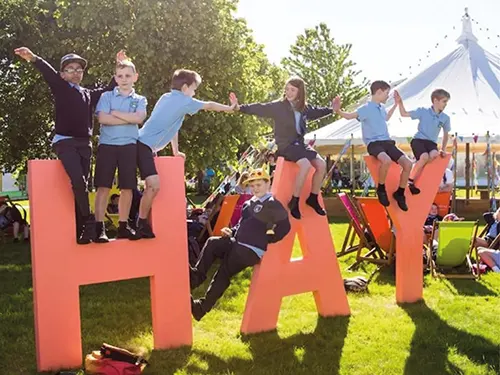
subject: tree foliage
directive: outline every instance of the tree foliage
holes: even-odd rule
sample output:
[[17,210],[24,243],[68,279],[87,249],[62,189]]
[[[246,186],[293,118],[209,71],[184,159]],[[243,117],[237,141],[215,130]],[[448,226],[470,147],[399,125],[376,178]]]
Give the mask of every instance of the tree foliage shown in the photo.
[[[53,104],[49,90],[35,68],[15,57],[12,50],[25,45],[57,67],[60,57],[69,52],[75,52],[85,57],[90,62],[82,85],[89,87],[107,82],[113,72],[114,56],[118,50],[125,49],[136,65],[140,75],[136,87],[137,92],[148,97],[148,112],[152,111],[157,99],[169,89],[171,76],[175,69],[186,68],[198,71],[204,80],[196,94],[201,100],[227,102],[229,92],[233,90],[238,92],[243,101],[266,101],[283,88],[281,69],[269,63],[261,45],[255,43],[245,21],[234,17],[237,0],[166,0],[162,1],[142,0],[1,0],[0,5],[0,122],[0,165],[11,171],[31,158],[46,158],[51,154],[49,134],[53,125]],[[251,117],[202,112],[186,119],[180,133],[180,149],[187,154],[186,167],[189,172],[208,166],[221,167],[229,160],[234,160],[238,150],[244,144],[255,141],[266,125]]]
[[[317,27],[305,30],[304,34],[299,35],[295,43],[290,49],[290,57],[283,58],[282,65],[293,75],[297,75],[305,80],[307,89],[308,101],[313,104],[326,106],[331,105],[331,99],[337,95],[342,97],[343,105],[346,107],[357,102],[369,93],[366,89],[367,80],[363,79],[356,81],[361,72],[355,69],[355,63],[349,59],[352,45],[348,44],[338,45],[330,34],[330,30],[324,23],[320,23]],[[311,128],[314,129],[332,121],[332,118],[327,118],[313,124]]]

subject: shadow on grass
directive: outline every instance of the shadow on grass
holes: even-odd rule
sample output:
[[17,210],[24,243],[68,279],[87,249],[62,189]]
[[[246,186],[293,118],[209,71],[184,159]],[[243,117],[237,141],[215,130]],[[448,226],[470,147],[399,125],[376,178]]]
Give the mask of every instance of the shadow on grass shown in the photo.
[[408,314],[415,324],[415,330],[410,349],[410,354],[406,362],[404,375],[429,374],[460,374],[464,372],[448,360],[449,350],[453,349],[466,357],[477,365],[486,365],[491,373],[498,374],[500,370],[498,345],[480,336],[468,333],[453,327],[443,320],[423,302],[411,304],[401,304],[400,307]]
[[481,281],[477,281],[464,279],[449,279],[450,284],[452,284],[458,294],[468,296],[498,296],[498,292],[489,288],[486,284]]
[[[285,338],[280,338],[277,331],[242,336],[242,341],[248,344],[252,355],[252,359],[230,358],[226,360],[207,352],[185,348],[174,350],[153,352],[151,359],[152,365],[145,374],[171,375],[183,367],[186,373],[209,374],[260,374],[265,375],[294,374],[323,374],[334,375],[339,373],[340,361],[349,323],[349,317],[336,317],[328,318],[318,317],[317,327],[313,333],[301,333]],[[186,364],[189,355],[197,356],[202,365]]]

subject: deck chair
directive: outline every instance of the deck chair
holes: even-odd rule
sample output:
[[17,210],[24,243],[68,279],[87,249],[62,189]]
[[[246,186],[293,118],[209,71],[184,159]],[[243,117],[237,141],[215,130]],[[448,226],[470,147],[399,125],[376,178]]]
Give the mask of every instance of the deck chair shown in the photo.
[[[347,268],[350,270],[358,266],[361,262],[365,261],[381,265],[387,265],[392,263],[393,259],[393,250],[386,253],[377,241],[377,237],[373,231],[363,211],[362,207],[356,206],[348,195],[344,193],[338,194],[340,200],[344,206],[350,218],[350,223],[341,251],[337,253],[337,256],[342,256],[356,251],[356,262]],[[394,240],[388,247],[393,248]],[[363,253],[364,248],[369,251]],[[387,216],[383,218],[387,221]]]
[[[427,247],[429,267],[433,277],[456,278],[467,278],[474,279],[480,277],[479,273],[472,267],[471,255],[474,248],[474,243],[478,230],[478,221],[465,221],[439,222],[435,221],[433,227],[432,234]],[[433,244],[433,240],[436,230],[439,230],[437,247],[435,255],[435,260],[432,254]],[[478,262],[477,248],[475,254],[476,262]],[[465,268],[467,272],[460,272],[461,268]]]

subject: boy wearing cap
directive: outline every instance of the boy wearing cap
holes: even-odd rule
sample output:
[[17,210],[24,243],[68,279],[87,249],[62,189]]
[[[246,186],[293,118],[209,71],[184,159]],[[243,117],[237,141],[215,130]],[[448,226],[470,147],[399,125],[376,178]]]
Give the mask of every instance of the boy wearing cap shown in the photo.
[[194,318],[199,321],[204,315],[210,311],[229,286],[231,278],[246,268],[259,263],[265,252],[269,243],[274,243],[279,241],[287,235],[291,228],[287,211],[279,201],[275,199],[269,191],[270,183],[270,176],[263,169],[258,169],[251,172],[247,180],[254,196],[243,205],[241,218],[234,228],[223,228],[221,237],[213,236],[208,239],[201,253],[200,258],[194,268],[190,268],[190,279],[191,289],[195,289],[205,281],[209,269],[217,258],[221,259],[221,264],[214,276],[204,298],[195,300],[191,298],[192,313]]
[[[112,90],[116,85],[114,78],[108,87],[97,89],[88,89],[80,86],[87,63],[85,59],[75,54],[67,54],[61,60],[59,73],[50,64],[25,47],[15,49],[15,53],[25,60],[34,63],[35,67],[40,71],[50,88],[55,100],[56,117],[55,122],[55,136],[52,141],[55,151],[70,179],[75,199],[77,216],[77,244],[89,244],[95,237],[95,220],[90,211],[87,185],[90,168],[91,148],[91,140],[93,125],[93,110],[103,92]],[[125,55],[121,50],[117,55],[117,62],[126,59]],[[81,230],[79,223],[84,223]]]
[[105,92],[101,97],[97,105],[96,110],[100,124],[100,131],[99,144],[97,152],[94,184],[97,188],[95,203],[95,209],[97,236],[95,242],[100,243],[109,242],[104,221],[107,200],[112,186],[116,170],[117,168],[120,192],[120,197],[118,205],[119,223],[117,238],[127,238],[131,240],[136,240],[140,238],[136,232],[128,223],[128,219],[131,207],[133,195],[132,191],[137,188],[137,179],[136,175],[137,163],[137,141],[139,133],[138,124],[142,123],[146,117],[146,111],[147,101],[145,97],[137,94],[133,87],[139,76],[132,61],[126,60],[117,64],[115,78],[118,85],[113,91]]
[[154,155],[171,143],[174,156],[186,157],[178,148],[178,134],[186,114],[193,115],[201,110],[223,112],[232,112],[235,107],[212,102],[205,102],[193,98],[201,81],[200,75],[196,72],[184,69],[179,69],[174,72],[171,83],[171,92],[162,95],[156,104],[150,117],[139,131],[139,137],[137,145],[138,163],[141,177],[147,184],[139,207],[138,231],[141,238],[154,238],[155,236],[147,220],[154,198],[160,189],[160,180],[154,162]]

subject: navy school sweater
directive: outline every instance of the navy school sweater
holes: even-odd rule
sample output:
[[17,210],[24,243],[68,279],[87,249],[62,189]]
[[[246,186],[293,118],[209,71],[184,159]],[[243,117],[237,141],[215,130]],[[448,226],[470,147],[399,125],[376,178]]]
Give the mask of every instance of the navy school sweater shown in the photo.
[[117,86],[116,82],[113,78],[109,85],[105,88],[93,89],[81,88],[81,92],[76,88],[71,86],[68,82],[61,78],[60,73],[55,70],[50,64],[38,56],[34,65],[40,71],[50,88],[55,100],[55,111],[56,115],[55,124],[55,133],[61,135],[82,138],[90,138],[92,135],[94,109],[102,93],[106,91],[110,91]]
[[[271,196],[263,202],[259,200],[250,199],[243,205],[241,218],[237,225],[233,229],[233,234],[237,242],[250,245],[266,251],[268,244],[277,242],[284,238],[289,232],[291,228],[287,211],[280,202]],[[267,230],[274,227],[275,234],[271,236],[266,234]]]
[[298,140],[303,142],[305,134],[307,130],[306,126],[306,122],[318,119],[328,115],[332,114],[332,108],[326,107],[317,107],[307,104],[302,113],[300,121],[301,134],[298,135],[295,124],[296,122],[294,112],[289,101],[285,99],[283,99],[267,103],[259,103],[240,106],[240,112],[273,119],[274,123],[274,137],[279,150],[283,150],[288,146]]

